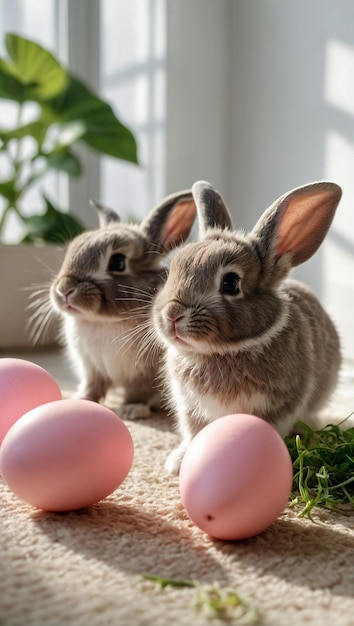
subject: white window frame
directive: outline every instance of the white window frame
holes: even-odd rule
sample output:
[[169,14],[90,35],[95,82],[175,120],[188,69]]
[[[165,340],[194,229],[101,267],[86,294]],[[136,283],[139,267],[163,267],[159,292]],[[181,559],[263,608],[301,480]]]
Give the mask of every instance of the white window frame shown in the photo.
[[[58,53],[61,59],[72,71],[95,91],[99,91],[100,51],[99,39],[100,33],[100,8],[98,0],[56,0],[58,16]],[[80,158],[83,164],[85,174],[75,181],[64,175],[60,177],[60,188],[61,206],[69,208],[89,227],[96,225],[96,216],[93,209],[89,205],[89,198],[100,198],[100,157],[82,146],[80,150]]]

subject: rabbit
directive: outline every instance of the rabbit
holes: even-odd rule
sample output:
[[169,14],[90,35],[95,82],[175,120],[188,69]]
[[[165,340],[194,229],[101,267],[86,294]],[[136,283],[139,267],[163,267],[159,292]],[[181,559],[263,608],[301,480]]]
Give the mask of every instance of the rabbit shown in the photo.
[[195,204],[190,190],[169,195],[150,212],[140,225],[123,223],[115,212],[99,203],[95,203],[99,216],[99,228],[79,234],[68,246],[61,268],[51,284],[49,294],[51,306],[61,319],[65,346],[74,370],[79,378],[79,386],[74,396],[96,402],[104,401],[109,388],[119,388],[123,393],[122,407],[119,414],[124,419],[148,418],[154,408],[159,408],[159,393],[155,383],[159,360],[159,354],[145,348],[150,307],[154,295],[166,279],[167,267],[164,260],[168,253],[188,237],[196,215]]
[[340,342],[336,328],[313,293],[302,283],[287,277],[291,269],[309,259],[317,250],[327,233],[342,193],[340,186],[330,182],[315,182],[290,191],[278,199],[263,214],[249,234],[232,230],[231,216],[220,194],[208,182],[198,181],[191,188],[196,205],[201,239],[185,244],[172,259],[167,280],[155,298],[152,309],[152,323],[155,330],[155,341],[165,349],[164,364],[167,401],[174,411],[181,440],[179,446],[167,457],[166,468],[171,475],[178,473],[184,454],[192,439],[204,426],[226,414],[248,413],[257,415],[273,425],[283,438],[290,433],[294,422],[314,416],[326,402],[336,385],[341,362]]

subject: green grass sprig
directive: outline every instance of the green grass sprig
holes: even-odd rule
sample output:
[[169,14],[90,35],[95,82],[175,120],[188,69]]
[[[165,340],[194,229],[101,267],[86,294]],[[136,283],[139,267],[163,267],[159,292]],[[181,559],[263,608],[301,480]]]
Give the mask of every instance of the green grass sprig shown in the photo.
[[320,507],[335,512],[347,514],[354,510],[354,427],[348,428],[343,428],[343,422],[336,425],[330,424],[320,430],[315,430],[303,422],[298,422],[293,429],[301,433],[294,436],[284,438],[293,463],[294,473],[290,506],[300,505],[302,509],[300,515],[312,518],[311,514],[314,507]]
[[147,574],[143,574],[141,578],[154,582],[163,589],[169,586],[177,588],[194,588],[195,590],[191,604],[194,609],[201,610],[208,620],[217,619],[239,625],[254,625],[259,623],[260,616],[256,606],[249,600],[240,596],[236,592],[221,588],[217,581],[212,584],[202,584],[195,580],[185,580],[165,578]]

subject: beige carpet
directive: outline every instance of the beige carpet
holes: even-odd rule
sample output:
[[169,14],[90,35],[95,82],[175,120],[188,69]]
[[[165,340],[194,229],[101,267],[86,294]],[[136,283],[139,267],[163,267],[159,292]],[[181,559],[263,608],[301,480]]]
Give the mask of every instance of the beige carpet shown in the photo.
[[[224,542],[212,540],[190,522],[180,504],[177,479],[168,477],[163,467],[166,456],[176,442],[169,419],[161,416],[151,420],[127,423],[135,444],[135,461],[131,472],[121,487],[104,501],[83,511],[65,514],[51,514],[40,512],[18,501],[1,481],[0,615],[0,626],[151,626],[205,625],[209,621],[202,609],[191,606],[197,590],[190,588],[159,588],[155,583],[140,579],[144,573],[177,579],[197,579],[202,585],[218,581],[220,586],[236,592],[253,603],[259,615],[259,624],[266,626],[299,626],[303,624],[345,626],[354,625],[354,518],[318,512],[314,522],[298,517],[293,510],[285,510],[278,521],[258,537],[240,542]],[[36,359],[56,374],[59,360]]]

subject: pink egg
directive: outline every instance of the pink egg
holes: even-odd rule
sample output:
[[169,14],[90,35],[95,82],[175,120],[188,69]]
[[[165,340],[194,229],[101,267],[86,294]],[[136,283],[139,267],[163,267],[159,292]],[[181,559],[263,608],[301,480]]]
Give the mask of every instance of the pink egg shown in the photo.
[[0,471],[9,488],[22,500],[41,509],[55,511],[63,511],[79,509],[98,502],[114,491],[125,480],[133,461],[133,443],[129,430],[121,419],[111,410],[88,400],[70,399],[51,402],[33,409],[17,420],[5,436],[0,451]]
[[0,445],[8,429],[24,414],[33,408],[51,401],[60,400],[62,396],[59,386],[51,375],[44,369],[38,365],[26,360],[14,358],[0,358]]
[[293,470],[291,458],[285,443],[276,430],[269,424],[258,417],[245,414],[234,414],[222,417],[207,425],[195,436],[185,454],[181,467],[179,481],[181,500],[191,520],[201,529],[214,538],[229,540],[235,540],[251,537],[260,533],[275,521],[287,504],[291,492],[293,477]]

